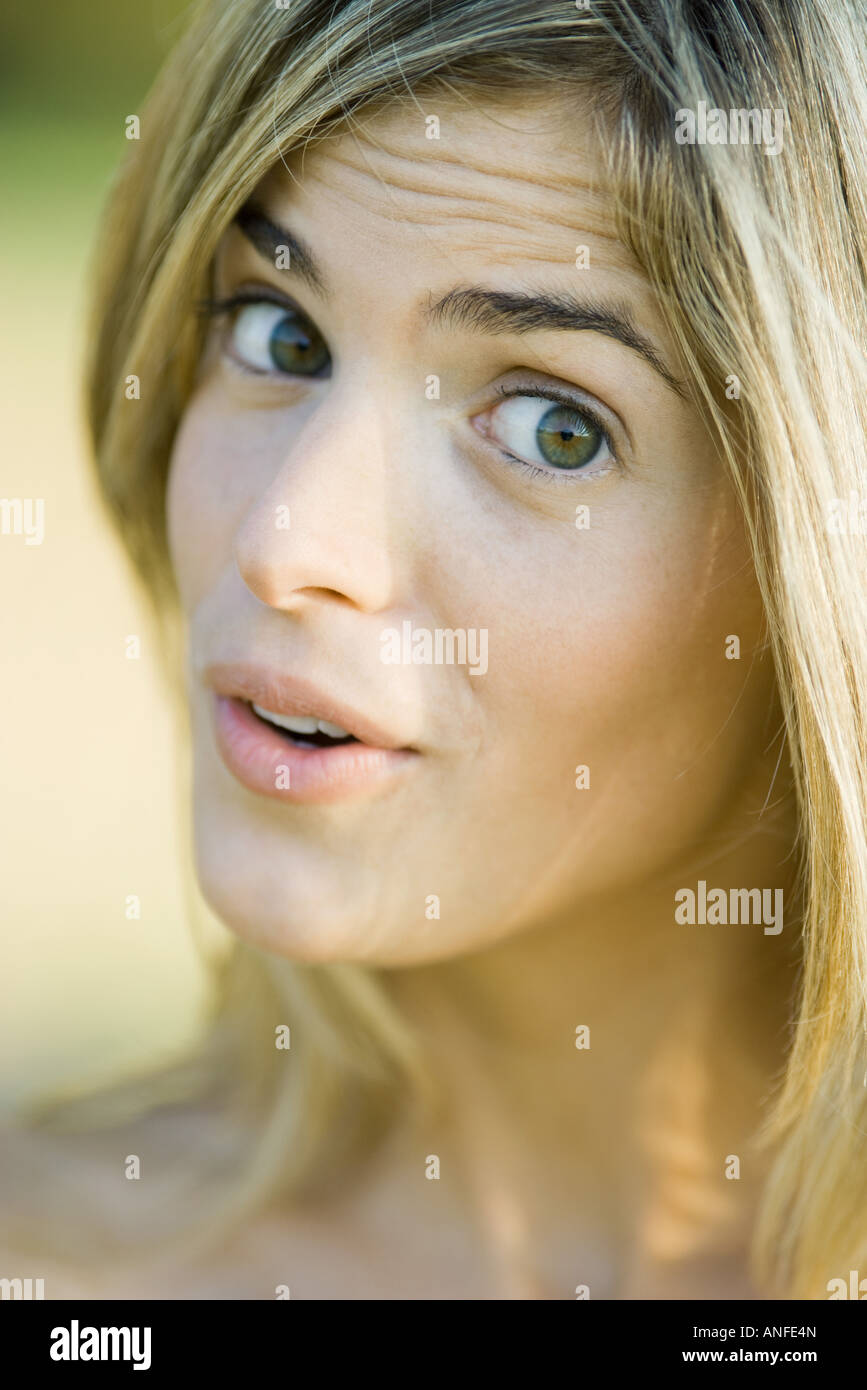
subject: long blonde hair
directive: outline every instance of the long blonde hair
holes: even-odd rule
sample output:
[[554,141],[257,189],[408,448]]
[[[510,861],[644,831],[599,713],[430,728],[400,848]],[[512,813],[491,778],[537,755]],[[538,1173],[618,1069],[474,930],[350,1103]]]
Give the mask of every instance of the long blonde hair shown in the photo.
[[[103,495],[140,573],[164,615],[176,609],[165,535],[164,495],[172,441],[192,386],[204,333],[194,305],[207,294],[214,248],[227,225],[279,157],[346,125],[364,106],[405,98],[421,122],[434,95],[507,102],[534,90],[570,92],[591,83],[608,120],[610,165],[622,236],[645,268],[743,503],[767,614],[800,810],[804,918],[801,991],[784,1078],[766,1134],[775,1154],[756,1234],[756,1272],[764,1288],[796,1297],[823,1297],[827,1279],[867,1259],[867,1166],[858,1160],[867,1122],[867,745],[867,540],[828,527],[834,502],[866,491],[867,381],[862,336],[867,312],[867,64],[858,16],[846,0],[597,0],[585,7],[555,0],[295,0],[287,9],[258,0],[205,0],[158,81],[114,190],[100,247],[88,411]],[[221,1191],[220,1221],[209,1220],[209,1235],[269,1200],[297,1192],[321,1166],[386,1126],[397,1094],[416,1095],[427,1085],[423,1051],[391,1004],[376,972],[350,966],[312,968],[276,960],[239,945],[224,968],[217,1019],[196,1060],[179,1069],[193,1091],[218,1072],[255,1083],[257,1140]],[[725,111],[767,109],[786,113],[783,149],[675,142],[676,113],[702,103]],[[288,1017],[296,1023],[290,1067],[269,1047],[251,1044]],[[122,389],[128,376],[138,376],[142,399],[131,407]],[[738,382],[735,407],[725,397],[730,382]]]

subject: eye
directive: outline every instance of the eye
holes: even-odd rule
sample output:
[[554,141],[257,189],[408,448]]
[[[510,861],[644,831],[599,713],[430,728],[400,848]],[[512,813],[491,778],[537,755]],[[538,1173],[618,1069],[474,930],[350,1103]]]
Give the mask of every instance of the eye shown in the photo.
[[281,372],[294,375],[311,376],[321,375],[330,364],[330,355],[324,340],[310,319],[299,310],[266,301],[242,303],[237,309],[230,333],[230,343],[235,356],[247,367],[262,372]]
[[525,392],[511,393],[487,414],[482,432],[510,455],[527,464],[574,472],[588,469],[589,465],[606,465],[615,461],[606,431],[586,409],[570,402]]

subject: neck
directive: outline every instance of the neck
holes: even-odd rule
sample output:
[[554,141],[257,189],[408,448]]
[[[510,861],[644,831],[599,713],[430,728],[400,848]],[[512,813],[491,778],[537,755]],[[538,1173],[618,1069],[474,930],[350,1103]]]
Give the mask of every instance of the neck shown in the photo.
[[[427,1133],[432,1152],[448,1151],[460,1186],[499,1262],[516,1231],[565,1233],[572,1212],[583,1226],[594,1219],[633,1243],[633,1264],[703,1253],[709,1245],[737,1242],[755,1195],[759,1162],[744,1163],[750,1179],[726,1180],[727,1156],[743,1161],[762,1116],[759,1104],[783,1062],[786,1018],[791,998],[796,937],[792,810],[783,802],[775,815],[755,822],[749,836],[732,827],[626,896],[576,907],[476,954],[394,974],[392,985],[399,1003],[426,1042],[442,1097],[442,1109]],[[705,881],[707,900],[715,889],[782,889],[784,909],[782,932],[766,933],[769,916],[733,921],[676,922],[677,893]],[[685,1189],[706,1190],[708,1219],[680,1212]]]

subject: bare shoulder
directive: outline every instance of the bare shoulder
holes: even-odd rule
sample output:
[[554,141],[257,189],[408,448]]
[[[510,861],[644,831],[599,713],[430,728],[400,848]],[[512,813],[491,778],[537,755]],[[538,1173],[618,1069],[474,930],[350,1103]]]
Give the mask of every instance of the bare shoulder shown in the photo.
[[[424,1189],[420,1221],[418,1187],[407,1179],[408,1165],[371,1167],[366,1181],[357,1171],[316,1199],[264,1202],[238,1218],[220,1242],[194,1254],[183,1234],[193,1213],[206,1224],[221,1191],[238,1189],[238,1133],[223,1115],[186,1106],[169,1108],[99,1131],[71,1135],[0,1128],[0,1276],[43,1278],[45,1299],[290,1300],[471,1298],[485,1295],[485,1271],[476,1267],[465,1228],[428,1211],[432,1195]],[[241,1149],[248,1150],[251,1135],[245,1134]],[[11,1219],[15,1240],[6,1241]]]
[[24,1296],[14,1280],[39,1280],[36,1296],[51,1299],[185,1296],[165,1291],[166,1279],[183,1289],[186,1279],[164,1258],[145,1253],[176,1236],[179,1223],[194,1213],[207,1191],[224,1181],[239,1156],[238,1128],[215,1108],[198,1105],[167,1105],[114,1123],[70,1133],[15,1122],[7,1117],[0,1121],[0,1278],[14,1282],[0,1285],[0,1298]]
[[[407,1260],[405,1223],[389,1208],[384,1221],[378,1189],[368,1207],[353,1198],[353,1182],[318,1200],[264,1204],[238,1219],[221,1242],[198,1254],[188,1253],[180,1233],[196,1201],[206,1222],[208,1202],[201,1202],[202,1157],[209,1156],[212,1168],[236,1153],[236,1134],[227,1132],[218,1117],[187,1109],[147,1116],[147,1120],[81,1136],[0,1129],[0,1277],[42,1278],[44,1299],[289,1300],[422,1298],[444,1296],[430,1290],[425,1271],[435,1259],[435,1238],[424,1260]],[[8,1217],[12,1216],[16,1240],[7,1244]],[[93,1256],[104,1240],[115,1253]]]

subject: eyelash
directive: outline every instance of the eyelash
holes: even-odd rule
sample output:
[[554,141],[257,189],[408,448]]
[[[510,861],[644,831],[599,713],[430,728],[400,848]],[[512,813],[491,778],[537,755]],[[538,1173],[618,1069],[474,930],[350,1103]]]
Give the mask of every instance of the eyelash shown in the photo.
[[297,307],[280,295],[262,289],[258,290],[240,291],[224,299],[209,298],[200,302],[199,310],[205,317],[217,317],[249,304],[255,304],[265,302],[290,310]]
[[[547,400],[577,411],[593,424],[604,440],[615,464],[620,462],[609,430],[601,418],[593,409],[564,390],[553,388],[508,387],[498,386],[494,394],[501,400],[519,397]],[[263,289],[238,292],[225,298],[209,298],[200,302],[199,310],[207,319],[223,316],[245,305],[265,302],[290,309],[294,307],[286,298]],[[529,478],[562,486],[575,484],[576,475],[530,463],[497,446],[502,457],[525,474]],[[243,367],[255,375],[261,375],[250,368]]]

